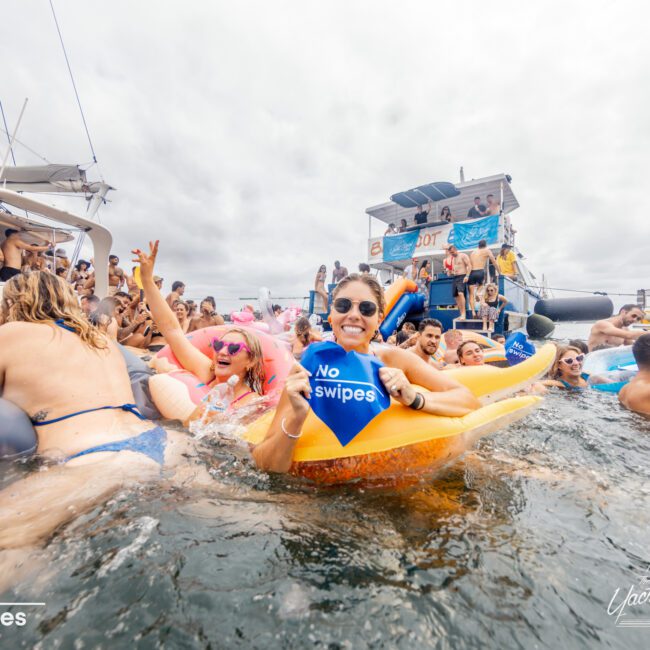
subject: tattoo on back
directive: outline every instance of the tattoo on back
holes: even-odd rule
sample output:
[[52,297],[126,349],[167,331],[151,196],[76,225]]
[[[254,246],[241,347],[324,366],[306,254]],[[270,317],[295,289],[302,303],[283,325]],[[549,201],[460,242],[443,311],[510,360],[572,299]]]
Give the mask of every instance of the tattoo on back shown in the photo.
[[46,420],[48,415],[48,411],[44,410],[41,410],[34,414],[32,418],[32,421],[36,422],[40,422]]

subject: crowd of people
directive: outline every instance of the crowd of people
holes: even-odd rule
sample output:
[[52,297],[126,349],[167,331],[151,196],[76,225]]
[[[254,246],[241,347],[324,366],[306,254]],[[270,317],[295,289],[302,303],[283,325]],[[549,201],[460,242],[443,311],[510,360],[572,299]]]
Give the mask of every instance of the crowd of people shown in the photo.
[[[131,480],[160,476],[161,467],[174,467],[183,482],[211,479],[198,465],[188,462],[196,453],[196,441],[184,432],[169,431],[144,417],[136,407],[124,358],[116,342],[136,342],[151,349],[156,339],[165,340],[180,363],[210,389],[236,377],[229,413],[233,415],[263,397],[266,384],[263,354],[258,337],[248,329],[234,326],[213,339],[208,357],[192,345],[186,335],[191,327],[216,324],[213,299],[203,300],[196,315],[183,299],[186,285],[175,281],[166,297],[161,291],[163,280],[154,274],[158,242],[148,251],[134,250],[139,273],[125,274],[116,258],[111,258],[112,296],[100,300],[87,290],[93,277],[92,265],[80,265],[74,280],[45,270],[15,273],[5,284],[2,302],[0,385],[2,396],[27,413],[38,436],[38,454],[57,463],[46,475],[35,471],[0,493],[0,514],[5,522],[0,533],[0,549],[33,544],[69,518]],[[369,273],[350,273],[339,264],[335,266],[330,317],[332,339],[346,351],[375,355],[382,363],[378,377],[393,400],[415,410],[452,417],[464,415],[481,406],[475,396],[444,369],[485,364],[484,347],[455,330],[445,331],[439,320],[425,319],[416,326],[407,322],[382,345],[373,345],[386,308],[382,285]],[[252,458],[260,470],[283,473],[290,469],[296,444],[311,407],[308,400],[311,391],[308,372],[297,362],[287,377],[274,416],[262,441],[251,450]],[[627,327],[644,315],[636,306],[629,306],[613,318],[595,325],[588,347],[594,348],[602,338],[612,345],[633,340],[639,374],[620,395],[623,405],[650,415],[650,334],[632,333]],[[559,349],[545,386],[578,391],[586,386],[582,372],[586,344],[577,340]],[[291,348],[298,359],[309,345],[323,338],[304,317],[295,322]],[[48,495],[47,517],[43,515],[44,484]],[[446,347],[444,355],[436,354],[443,339]],[[193,416],[200,417],[202,405]]]

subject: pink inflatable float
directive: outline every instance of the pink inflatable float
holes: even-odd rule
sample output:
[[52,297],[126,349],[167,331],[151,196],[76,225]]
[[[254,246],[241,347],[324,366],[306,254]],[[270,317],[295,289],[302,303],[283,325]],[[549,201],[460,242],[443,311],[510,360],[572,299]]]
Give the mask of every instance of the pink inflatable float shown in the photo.
[[[165,346],[156,356],[151,365],[161,373],[150,378],[149,387],[153,401],[163,416],[169,419],[187,420],[208,393],[210,389],[191,372],[184,370],[169,346]],[[248,331],[258,339],[262,348],[265,377],[263,393],[269,397],[271,405],[277,403],[286,378],[294,363],[293,357],[286,343],[264,332],[241,325],[236,326]],[[219,337],[232,327],[225,325],[206,328],[190,333],[187,337],[194,347],[207,356],[213,358],[211,344],[214,338]]]

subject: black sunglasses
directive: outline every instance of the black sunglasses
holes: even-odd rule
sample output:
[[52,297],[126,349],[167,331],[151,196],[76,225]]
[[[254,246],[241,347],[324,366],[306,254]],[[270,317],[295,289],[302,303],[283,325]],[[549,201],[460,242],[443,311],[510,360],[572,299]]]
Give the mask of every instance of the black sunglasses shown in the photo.
[[[361,315],[365,317],[370,317],[376,314],[378,310],[378,306],[372,301],[360,301],[358,304],[358,308]],[[333,304],[334,309],[339,313],[344,314],[348,313],[351,310],[354,302],[347,298],[337,298]]]

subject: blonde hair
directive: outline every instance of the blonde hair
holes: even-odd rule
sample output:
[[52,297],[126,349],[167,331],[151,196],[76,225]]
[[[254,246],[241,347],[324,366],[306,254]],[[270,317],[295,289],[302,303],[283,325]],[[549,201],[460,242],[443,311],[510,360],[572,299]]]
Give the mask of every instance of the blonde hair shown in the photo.
[[557,379],[560,375],[560,363],[561,359],[566,353],[571,351],[574,352],[578,355],[583,354],[578,348],[569,345],[565,346],[559,345],[557,348],[556,357],[554,362],[551,368],[550,375],[553,379]]
[[[265,384],[265,373],[263,363],[263,353],[261,345],[258,338],[243,328],[235,327],[231,327],[224,332],[222,336],[233,332],[242,335],[252,354],[251,359],[252,365],[246,372],[244,380],[250,389],[261,395],[262,395]],[[214,364],[211,371],[214,372]]]
[[5,322],[27,322],[41,324],[53,323],[58,320],[73,330],[85,344],[96,349],[106,349],[108,345],[106,338],[86,320],[70,285],[60,278],[48,272],[36,271],[16,275],[5,284],[3,293],[2,308]]

